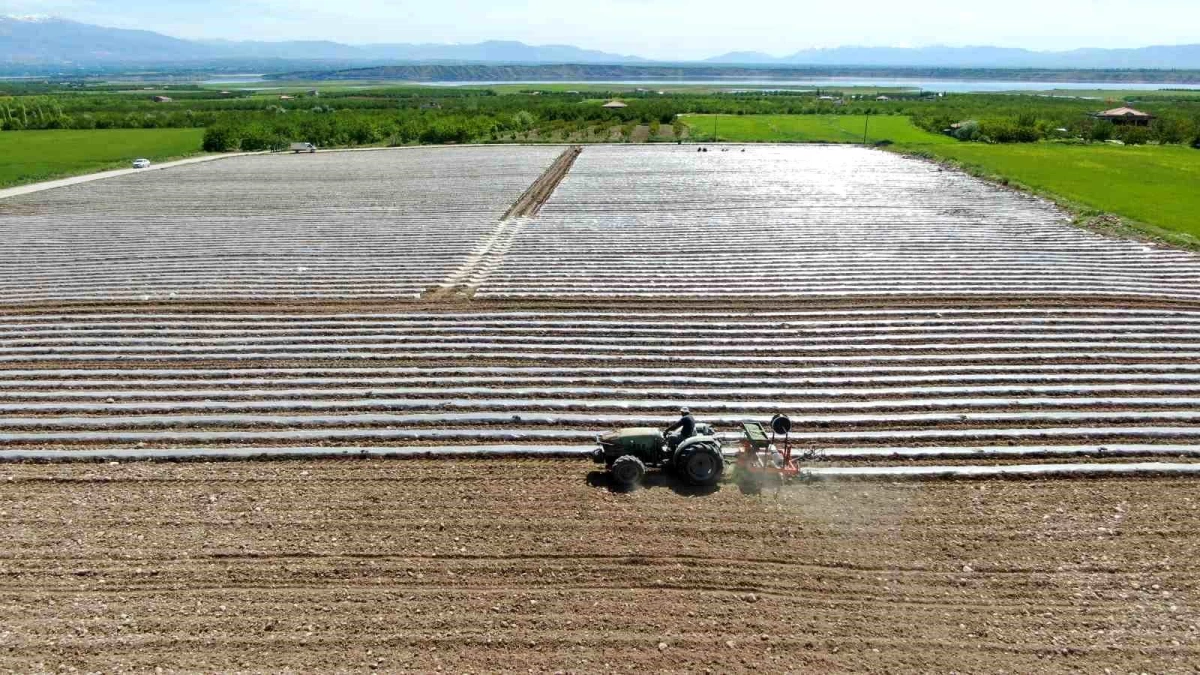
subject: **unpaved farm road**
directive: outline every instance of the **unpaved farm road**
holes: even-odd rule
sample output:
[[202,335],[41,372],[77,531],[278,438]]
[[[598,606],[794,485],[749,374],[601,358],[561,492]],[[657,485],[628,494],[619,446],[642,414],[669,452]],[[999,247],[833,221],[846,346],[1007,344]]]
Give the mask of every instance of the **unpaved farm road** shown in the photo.
[[630,495],[611,494],[581,461],[346,461],[254,463],[4,465],[0,474],[0,670],[19,672],[67,670],[377,671],[674,671],[1103,672],[1191,672],[1200,666],[1197,626],[1200,497],[1192,480],[1088,480],[1039,482],[823,483],[749,495],[728,484],[703,496],[661,483]]

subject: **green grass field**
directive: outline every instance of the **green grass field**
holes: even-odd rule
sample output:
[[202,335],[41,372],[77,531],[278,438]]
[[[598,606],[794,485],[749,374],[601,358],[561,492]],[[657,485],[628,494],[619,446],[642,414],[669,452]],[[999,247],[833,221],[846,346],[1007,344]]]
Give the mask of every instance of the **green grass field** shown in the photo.
[[912,145],[906,149],[923,150],[937,157],[952,160],[980,174],[1004,178],[1077,207],[1113,213],[1135,221],[1200,238],[1200,151],[1180,146],[1153,146],[1071,145],[1047,143],[993,145],[955,142],[948,144]]
[[6,131],[0,133],[0,187],[16,185],[116,168],[127,168],[132,160],[141,157],[159,161],[201,153],[203,129],[122,129],[118,130],[84,130]]
[[864,130],[869,144],[887,140],[897,144],[940,144],[957,143],[953,139],[937,134],[932,134],[915,127],[906,116],[885,116],[839,115],[686,115],[681,118],[689,128],[689,137],[694,140],[714,141],[714,120],[717,140],[732,142],[806,142],[863,143]]

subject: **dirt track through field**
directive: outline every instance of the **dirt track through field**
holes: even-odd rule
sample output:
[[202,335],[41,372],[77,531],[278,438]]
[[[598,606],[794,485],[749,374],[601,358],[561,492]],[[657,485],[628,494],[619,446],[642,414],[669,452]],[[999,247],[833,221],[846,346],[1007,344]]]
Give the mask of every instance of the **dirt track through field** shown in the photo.
[[734,672],[816,670],[1045,672],[1051,670],[1180,672],[1200,667],[1197,622],[1200,503],[1191,480],[871,484],[828,483],[747,496],[730,485],[702,497],[665,484],[622,496],[593,485],[586,466],[572,461],[348,461],[319,462],[0,466],[0,627],[0,668],[16,671],[151,669],[324,671],[378,667],[384,670],[695,671]]
[[535,181],[529,187],[504,215],[502,220],[524,217],[532,217],[536,215],[551,196],[570,170],[578,156],[583,152],[583,146],[569,146],[540,177]]

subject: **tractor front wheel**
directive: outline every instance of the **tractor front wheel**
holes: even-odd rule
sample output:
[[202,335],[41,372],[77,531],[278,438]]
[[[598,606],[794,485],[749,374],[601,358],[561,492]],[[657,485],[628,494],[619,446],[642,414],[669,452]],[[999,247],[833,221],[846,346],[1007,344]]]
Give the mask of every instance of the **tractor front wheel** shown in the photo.
[[610,474],[617,487],[623,490],[631,490],[641,483],[646,471],[644,463],[637,457],[633,455],[625,455],[616,459],[611,466]]
[[711,486],[716,484],[722,476],[724,467],[724,458],[719,448],[710,443],[699,443],[687,447],[677,452],[674,462],[675,468],[679,475],[692,485],[697,486]]

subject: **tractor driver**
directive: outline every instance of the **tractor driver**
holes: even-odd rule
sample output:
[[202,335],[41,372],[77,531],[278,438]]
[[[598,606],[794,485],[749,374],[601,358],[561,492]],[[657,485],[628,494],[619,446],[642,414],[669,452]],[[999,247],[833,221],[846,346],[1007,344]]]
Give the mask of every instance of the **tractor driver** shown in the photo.
[[695,421],[688,407],[683,407],[680,411],[681,419],[669,427],[664,431],[664,435],[669,437],[671,432],[679,428],[680,432],[677,438],[672,439],[671,446],[672,448],[676,447],[685,440],[695,434]]

